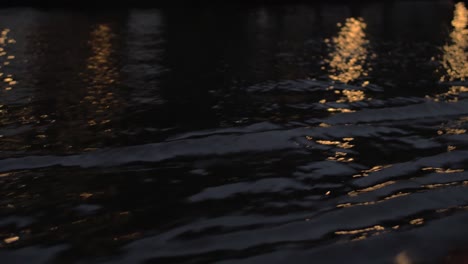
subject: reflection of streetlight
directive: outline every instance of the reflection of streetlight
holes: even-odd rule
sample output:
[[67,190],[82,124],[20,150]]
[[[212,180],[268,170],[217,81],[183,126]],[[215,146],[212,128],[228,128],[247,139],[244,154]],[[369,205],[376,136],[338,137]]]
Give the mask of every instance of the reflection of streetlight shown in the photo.
[[[10,31],[9,29],[3,29],[0,33],[0,68],[1,69],[9,65],[10,65],[10,61],[14,59],[16,57],[14,55],[8,54],[7,47],[9,44],[13,44],[17,42],[16,41],[8,36],[8,35]],[[18,83],[17,82],[13,77],[11,74],[7,74],[4,72],[0,70],[0,77],[2,81],[7,85],[4,90],[8,91],[13,89],[11,88]]]
[[[326,39],[325,41],[332,50],[325,61],[329,66],[329,77],[331,80],[347,84],[356,80],[363,76],[368,76],[368,69],[364,68],[368,57],[368,51],[367,47],[369,42],[364,31],[367,26],[363,19],[348,18],[344,25],[338,24],[340,28],[338,35],[330,40]],[[335,102],[339,103],[364,101],[367,97],[361,87],[355,87],[355,89],[334,90],[334,94],[342,94],[343,96]],[[353,112],[353,110],[346,108],[327,108],[331,112]],[[366,87],[370,81],[364,81],[361,86]],[[320,103],[327,103],[324,98]],[[333,89],[332,85],[329,89]]]
[[[333,50],[329,55],[331,59],[327,60],[330,67],[329,74],[329,78],[333,80],[348,83],[357,79],[362,76],[367,76],[368,72],[363,68],[366,61],[368,54],[367,46],[369,42],[366,38],[364,30],[367,26],[362,19],[348,18],[343,26],[339,25],[341,27],[340,31],[336,37],[332,38],[330,45],[332,46]],[[325,41],[329,43],[330,39]]]
[[441,78],[441,81],[450,80],[448,81],[458,80],[456,79],[463,80],[468,76],[468,65],[466,49],[468,48],[468,31],[467,27],[468,23],[468,11],[462,2],[455,4],[454,17],[452,21],[453,30],[450,35],[452,43],[443,47],[443,53],[442,64],[445,69],[447,74]]
[[[441,63],[444,68],[446,73],[441,77],[440,81],[464,81],[468,76],[468,54],[466,50],[468,47],[468,31],[467,27],[468,23],[468,11],[463,2],[455,4],[454,16],[452,23],[453,29],[450,35],[451,43],[443,46],[443,54]],[[445,100],[453,102],[458,101],[458,95],[461,93],[468,92],[468,87],[464,86],[456,85],[450,87],[446,93],[436,95],[434,99],[436,101]]]
[[[118,77],[118,71],[112,61],[111,57],[113,53],[112,41],[113,35],[112,30],[108,25],[100,24],[96,28],[91,34],[91,38],[90,43],[93,54],[87,61],[87,69],[90,71],[87,80],[89,85],[87,95],[84,100],[95,107],[95,113],[102,113],[107,111],[114,105],[118,103],[114,96],[114,93],[110,90],[110,86],[115,85]],[[90,126],[107,123],[110,121],[105,115],[96,121],[97,117],[92,117],[93,119],[87,121]]]

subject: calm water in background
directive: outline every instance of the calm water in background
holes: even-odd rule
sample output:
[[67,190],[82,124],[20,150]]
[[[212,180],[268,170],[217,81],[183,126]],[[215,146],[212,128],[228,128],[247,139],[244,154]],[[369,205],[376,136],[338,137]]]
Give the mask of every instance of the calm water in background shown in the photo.
[[468,95],[468,57],[468,12],[464,5],[447,1],[408,2],[252,7],[244,6],[96,11],[0,9],[0,263],[440,263],[456,250],[467,251],[468,241],[468,173]]

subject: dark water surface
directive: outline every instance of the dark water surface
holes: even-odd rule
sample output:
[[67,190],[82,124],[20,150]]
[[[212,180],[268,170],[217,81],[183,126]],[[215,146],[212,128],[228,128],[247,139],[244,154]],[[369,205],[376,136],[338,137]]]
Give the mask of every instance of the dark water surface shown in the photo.
[[396,2],[255,7],[240,6],[98,11],[45,10],[22,8],[0,9],[0,263],[295,263],[465,263],[449,261],[468,253],[468,113],[468,12],[464,4],[447,1]]

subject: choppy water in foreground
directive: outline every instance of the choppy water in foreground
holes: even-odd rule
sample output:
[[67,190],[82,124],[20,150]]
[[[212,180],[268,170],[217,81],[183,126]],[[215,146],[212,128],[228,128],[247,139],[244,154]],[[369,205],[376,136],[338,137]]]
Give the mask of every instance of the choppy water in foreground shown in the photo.
[[445,1],[405,2],[375,4],[253,7],[227,7],[187,9],[88,11],[17,9],[0,9],[0,263],[209,263],[453,263],[467,253],[468,237],[468,80],[468,12],[464,5]]

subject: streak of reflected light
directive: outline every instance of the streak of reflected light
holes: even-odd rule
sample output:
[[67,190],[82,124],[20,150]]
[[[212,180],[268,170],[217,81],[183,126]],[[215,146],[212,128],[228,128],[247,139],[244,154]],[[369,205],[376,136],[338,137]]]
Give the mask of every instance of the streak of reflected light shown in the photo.
[[[351,18],[346,19],[344,24],[338,24],[340,30],[336,37],[325,40],[326,44],[330,47],[331,51],[325,61],[328,65],[328,77],[333,81],[346,84],[351,83],[363,77],[368,76],[370,68],[366,66],[369,55],[368,47],[369,41],[366,37],[365,30],[367,25],[362,18]],[[347,89],[339,90],[334,89],[334,86],[330,86],[328,90],[333,90],[333,92],[341,97],[334,102],[339,103],[349,103],[370,100],[362,89],[368,85],[370,81],[363,81],[361,84],[362,87],[355,87]],[[350,113],[355,111],[344,107],[330,107],[326,110],[329,112]],[[327,104],[326,98],[318,101],[322,104]]]

